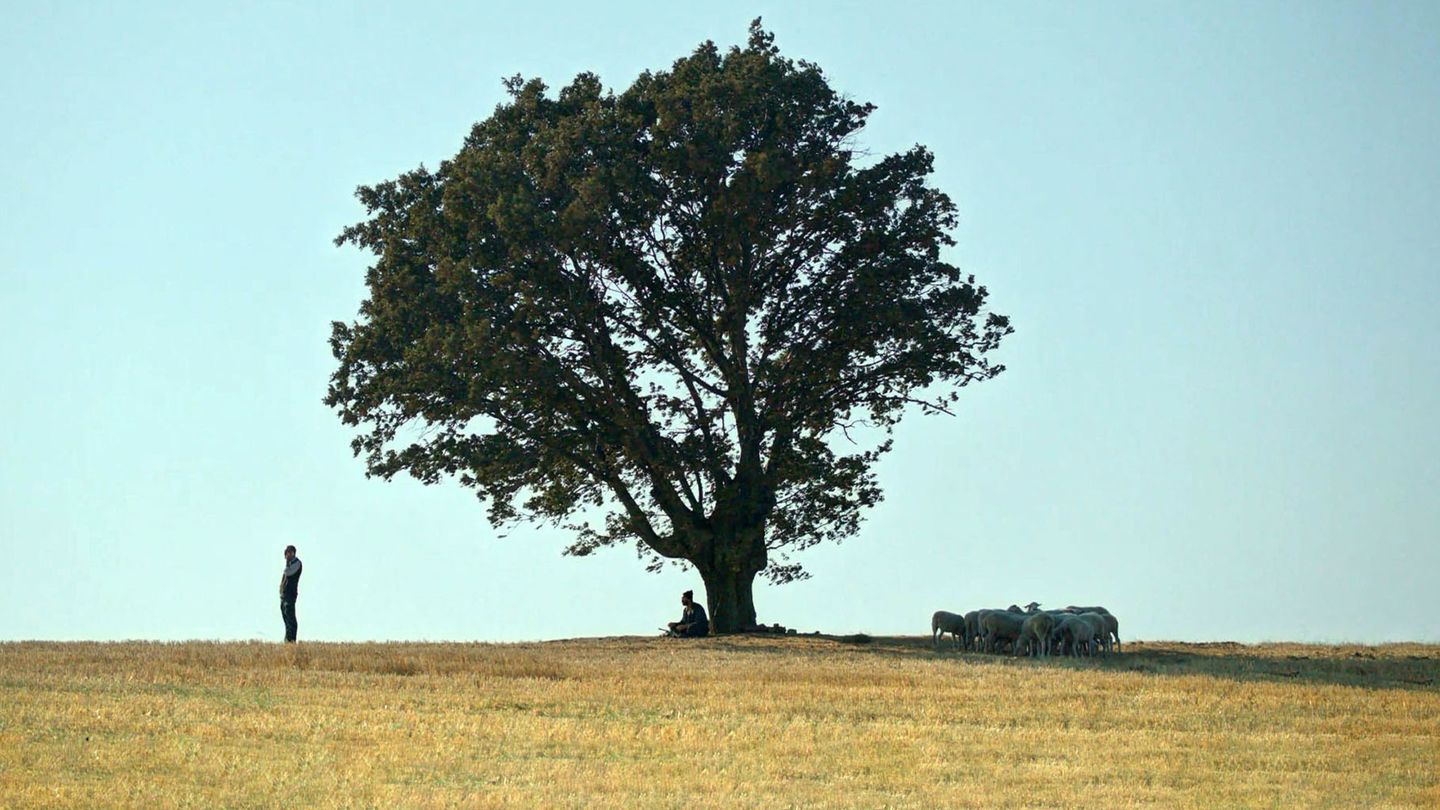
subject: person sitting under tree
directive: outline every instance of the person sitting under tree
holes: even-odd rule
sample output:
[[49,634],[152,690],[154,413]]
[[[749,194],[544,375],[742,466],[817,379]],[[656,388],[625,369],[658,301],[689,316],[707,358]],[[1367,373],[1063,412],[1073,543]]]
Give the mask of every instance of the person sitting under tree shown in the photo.
[[709,632],[709,622],[704,608],[693,601],[693,591],[685,591],[681,597],[681,603],[683,607],[681,620],[668,623],[668,635],[679,637],[700,637],[707,636]]

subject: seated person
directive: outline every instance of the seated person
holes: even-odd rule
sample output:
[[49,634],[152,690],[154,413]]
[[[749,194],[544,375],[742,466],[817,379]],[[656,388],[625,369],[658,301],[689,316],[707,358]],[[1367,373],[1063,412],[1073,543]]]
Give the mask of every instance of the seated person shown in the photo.
[[669,633],[674,636],[685,637],[702,637],[708,635],[709,629],[709,623],[704,608],[693,601],[693,591],[687,591],[682,594],[681,601],[683,609],[680,621],[667,623]]

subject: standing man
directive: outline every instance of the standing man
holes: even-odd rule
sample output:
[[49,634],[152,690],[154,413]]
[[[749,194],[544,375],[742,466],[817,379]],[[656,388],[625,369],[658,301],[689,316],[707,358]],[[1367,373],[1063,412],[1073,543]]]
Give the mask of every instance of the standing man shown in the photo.
[[285,643],[292,643],[297,640],[298,626],[295,610],[295,602],[298,595],[298,584],[302,571],[302,562],[296,555],[296,547],[289,544],[284,550],[285,566],[279,588],[281,604],[281,614],[286,628]]
[[671,635],[683,637],[702,637],[708,635],[709,629],[709,623],[704,608],[693,602],[693,591],[685,591],[681,596],[682,614],[680,621],[667,623],[668,628]]

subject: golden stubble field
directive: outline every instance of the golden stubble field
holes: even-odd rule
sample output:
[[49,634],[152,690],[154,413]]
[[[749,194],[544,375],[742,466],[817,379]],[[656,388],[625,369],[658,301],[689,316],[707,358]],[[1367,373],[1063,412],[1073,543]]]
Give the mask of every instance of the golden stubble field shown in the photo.
[[1440,807],[1440,645],[1333,646],[1139,643],[1108,659],[1034,661],[931,650],[928,638],[880,638],[857,644],[829,637],[737,637],[690,640],[618,638],[523,644],[0,643],[0,807],[987,807]]

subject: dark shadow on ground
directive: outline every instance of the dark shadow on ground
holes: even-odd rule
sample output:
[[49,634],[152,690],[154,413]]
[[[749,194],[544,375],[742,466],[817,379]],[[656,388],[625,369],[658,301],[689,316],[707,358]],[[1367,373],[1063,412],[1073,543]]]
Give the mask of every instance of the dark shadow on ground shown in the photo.
[[890,657],[950,659],[972,665],[1059,668],[1141,673],[1159,676],[1203,676],[1248,682],[1301,683],[1375,689],[1394,689],[1440,692],[1440,645],[1405,644],[1365,645],[1320,645],[1283,643],[1248,645],[1231,642],[1134,642],[1123,645],[1120,653],[1090,658],[1025,658],[960,651],[945,642],[936,650],[928,637],[838,636],[820,634],[780,635],[757,634],[714,637],[700,641],[713,648],[749,654],[786,654],[798,646],[833,645],[860,653]]

